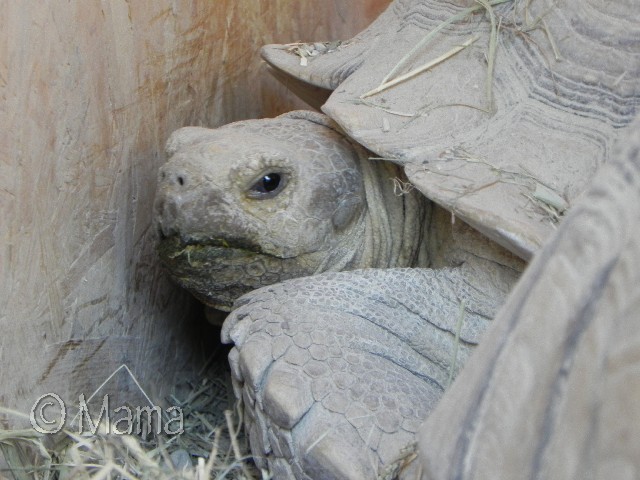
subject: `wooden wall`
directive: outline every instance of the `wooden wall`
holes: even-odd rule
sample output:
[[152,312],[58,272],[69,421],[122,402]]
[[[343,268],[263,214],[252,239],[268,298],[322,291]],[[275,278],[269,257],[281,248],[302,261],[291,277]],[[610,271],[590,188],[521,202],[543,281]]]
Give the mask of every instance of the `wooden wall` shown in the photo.
[[[120,364],[127,364],[144,387],[159,395],[172,383],[176,372],[199,362],[188,317],[192,300],[170,283],[159,268],[154,251],[151,215],[157,169],[165,160],[161,149],[170,131],[185,125],[215,126],[238,119],[271,116],[302,105],[265,73],[257,54],[262,43],[346,39],[361,30],[385,8],[389,0],[106,0],[68,1],[56,0],[48,2],[4,2],[0,19],[0,405],[27,411],[38,396],[51,391],[65,398],[77,398],[78,393],[91,394]],[[130,383],[121,379],[112,388],[126,392]]]

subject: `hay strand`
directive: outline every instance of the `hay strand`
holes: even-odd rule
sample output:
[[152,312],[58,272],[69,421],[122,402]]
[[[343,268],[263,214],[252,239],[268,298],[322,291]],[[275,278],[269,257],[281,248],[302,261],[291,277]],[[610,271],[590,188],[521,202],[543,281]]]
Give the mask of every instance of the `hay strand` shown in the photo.
[[[54,438],[31,429],[0,429],[0,449],[10,471],[0,471],[0,478],[7,474],[18,480],[78,479],[83,480],[103,479],[158,480],[195,480],[228,479],[242,480],[260,478],[261,474],[253,464],[241,426],[242,411],[238,408],[223,412],[226,406],[232,407],[230,399],[233,395],[228,384],[228,367],[214,364],[196,383],[188,383],[188,390],[180,388],[181,394],[169,395],[168,402],[182,409],[184,420],[183,432],[179,434],[158,434],[148,437],[109,433],[109,425],[100,424],[95,434],[73,432],[65,429]],[[23,421],[29,421],[29,415],[0,407],[0,414],[9,415]],[[119,371],[127,368],[121,367],[108,378]]]
[[487,62],[487,71],[485,89],[489,112],[493,112],[493,97],[492,88],[498,33],[498,28],[494,11],[491,4],[486,0],[476,0],[486,11],[489,16],[491,25],[491,29],[489,41],[489,48]]
[[[449,25],[461,20],[474,13],[475,13],[484,8],[482,5],[478,5],[467,8],[445,20],[432,30],[405,55],[400,60],[383,79],[381,84],[387,83],[413,56],[418,51],[422,49],[432,41],[438,33]],[[489,6],[495,6],[504,3],[509,2],[514,0],[490,0],[488,3]]]
[[360,96],[361,99],[363,99],[381,92],[396,85],[412,78],[428,70],[450,58],[474,43],[479,37],[475,36],[470,39],[433,60],[413,70],[390,81],[384,83]]

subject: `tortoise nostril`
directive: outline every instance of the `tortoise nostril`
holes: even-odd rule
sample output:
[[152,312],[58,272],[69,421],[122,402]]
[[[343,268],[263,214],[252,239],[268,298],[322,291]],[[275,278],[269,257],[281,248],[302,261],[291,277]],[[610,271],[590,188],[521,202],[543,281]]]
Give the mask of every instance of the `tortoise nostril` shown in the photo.
[[179,185],[183,186],[185,184],[185,180],[183,176],[181,175],[180,174],[177,178]]

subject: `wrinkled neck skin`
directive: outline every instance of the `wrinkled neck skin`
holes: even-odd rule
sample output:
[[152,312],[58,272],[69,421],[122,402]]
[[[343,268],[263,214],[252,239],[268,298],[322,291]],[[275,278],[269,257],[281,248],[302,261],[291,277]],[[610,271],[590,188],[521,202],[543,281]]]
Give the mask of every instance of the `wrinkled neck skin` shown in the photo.
[[352,228],[349,237],[349,245],[342,251],[334,251],[319,267],[317,273],[365,268],[426,267],[429,263],[428,245],[426,241],[431,203],[407,182],[401,167],[386,161],[369,160],[369,153],[360,147],[355,146],[359,151],[361,172],[363,176],[366,199],[364,211],[360,222]]

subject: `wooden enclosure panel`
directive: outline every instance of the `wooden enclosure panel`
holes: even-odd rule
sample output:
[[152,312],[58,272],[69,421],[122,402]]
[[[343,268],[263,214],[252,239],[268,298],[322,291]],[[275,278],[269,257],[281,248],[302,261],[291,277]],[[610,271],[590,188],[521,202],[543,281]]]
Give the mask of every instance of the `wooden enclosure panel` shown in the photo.
[[[5,2],[0,15],[0,405],[27,411],[39,395],[52,391],[67,399],[90,394],[121,364],[128,364],[143,386],[159,396],[173,381],[175,373],[199,361],[187,318],[193,301],[170,282],[157,266],[151,220],[157,168],[164,162],[163,145],[171,131],[185,125],[215,126],[237,119],[274,115],[301,105],[265,74],[257,51],[265,43],[348,38],[368,24],[388,4],[387,0],[284,1],[226,0],[89,1]],[[122,378],[112,388],[127,397],[132,383]]]

